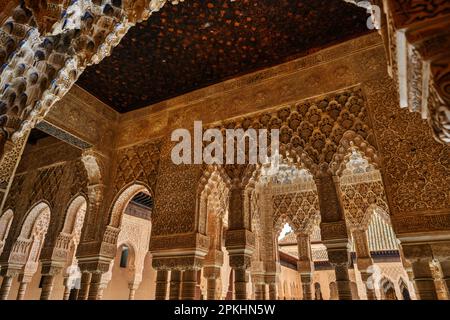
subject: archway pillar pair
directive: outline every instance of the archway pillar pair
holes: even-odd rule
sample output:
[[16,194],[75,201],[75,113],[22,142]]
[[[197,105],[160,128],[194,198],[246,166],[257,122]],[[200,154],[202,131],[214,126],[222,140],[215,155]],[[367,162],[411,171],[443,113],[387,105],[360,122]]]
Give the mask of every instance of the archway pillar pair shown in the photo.
[[150,250],[153,258],[152,263],[153,267],[157,272],[155,300],[166,300],[168,296],[172,300],[195,300],[200,298],[199,273],[204,265],[205,256],[208,254],[209,244],[209,238],[205,235],[198,233],[164,236],[152,236],[151,245]]
[[338,296],[340,300],[352,300],[351,283],[348,270],[350,263],[350,250],[349,241],[342,203],[339,191],[340,189],[338,177],[331,174],[326,167],[315,174],[316,185],[318,192],[320,212],[321,214],[321,236],[323,243],[327,249],[328,259],[335,271]]
[[109,282],[110,278],[108,274],[111,263],[116,255],[117,247],[117,242],[120,229],[112,226],[108,225],[104,232],[103,238],[101,242],[95,241],[82,241],[77,248],[77,255],[78,265],[82,274],[80,288],[77,299],[80,300],[102,300],[103,292]]
[[2,285],[0,289],[0,300],[7,300],[9,296],[12,283],[14,278],[21,275],[21,289],[20,287],[18,298],[22,298],[25,294],[30,279],[36,270],[37,263],[27,264],[29,253],[33,245],[33,241],[30,239],[18,238],[12,246],[10,252],[4,252],[2,256],[7,257],[7,262],[2,265],[0,273],[3,278]]
[[[70,245],[72,240],[72,236],[68,234],[60,233],[56,239],[53,249],[49,252],[50,256],[47,255],[45,250],[41,256],[42,266],[41,272],[42,278],[42,287],[40,299],[43,300],[49,300],[51,296],[53,289],[55,276],[56,276],[62,272],[66,264],[68,257],[70,249]],[[18,299],[19,301],[19,294]],[[20,295],[20,289],[19,292]]]
[[96,258],[80,258],[78,263],[81,273],[80,289],[78,293],[77,300],[101,300],[103,296],[103,291],[107,286],[110,279],[107,275],[110,268],[111,258],[98,257]]
[[49,300],[51,296],[53,289],[55,277],[62,272],[65,264],[65,260],[61,261],[48,261],[42,260],[42,268],[41,272],[42,278],[42,287],[40,299],[43,300]]

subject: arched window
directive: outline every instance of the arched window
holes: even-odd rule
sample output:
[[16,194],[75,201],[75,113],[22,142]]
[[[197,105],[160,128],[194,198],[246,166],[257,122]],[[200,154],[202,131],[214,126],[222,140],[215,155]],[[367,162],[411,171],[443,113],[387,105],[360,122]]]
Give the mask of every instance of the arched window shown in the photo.
[[384,277],[381,281],[381,286],[382,296],[384,300],[398,300],[397,296],[396,295],[393,283],[389,279],[385,278]]
[[129,247],[125,245],[122,248],[121,256],[120,261],[120,267],[123,268],[127,268],[128,266],[128,265]]
[[399,281],[399,286],[400,290],[403,300],[411,300],[410,292],[409,291],[407,286],[405,282],[401,277]]
[[330,293],[330,300],[337,300],[339,299],[338,296],[337,286],[335,282],[331,282],[329,285]]
[[323,298],[321,290],[320,283],[316,282],[314,283],[315,295],[315,300],[323,300]]
[[405,286],[402,290],[402,294],[403,300],[411,300],[410,294],[408,289]]

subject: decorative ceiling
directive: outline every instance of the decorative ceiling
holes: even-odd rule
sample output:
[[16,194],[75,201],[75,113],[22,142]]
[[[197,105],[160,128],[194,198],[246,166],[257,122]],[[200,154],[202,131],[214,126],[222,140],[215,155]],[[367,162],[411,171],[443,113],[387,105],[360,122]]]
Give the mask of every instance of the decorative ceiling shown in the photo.
[[161,11],[151,16],[149,20],[132,28],[111,55],[98,65],[87,68],[77,83],[82,87],[121,113],[137,109],[244,74],[285,62],[316,51],[322,48],[369,32],[366,23],[368,16],[365,10],[341,0],[239,0],[233,2],[229,0],[191,0],[182,2],[175,6],[167,3]]

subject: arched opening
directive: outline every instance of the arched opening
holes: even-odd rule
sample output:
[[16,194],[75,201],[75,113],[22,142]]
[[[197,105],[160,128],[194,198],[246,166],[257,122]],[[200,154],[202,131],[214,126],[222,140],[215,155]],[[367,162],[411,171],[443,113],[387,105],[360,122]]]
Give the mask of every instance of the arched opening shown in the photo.
[[398,300],[393,282],[389,279],[387,278],[383,278],[382,280],[381,278],[380,285],[381,295],[383,300]]
[[[300,300],[303,296],[302,292],[292,289],[301,286],[301,281],[299,277],[297,265],[298,253],[298,244],[297,237],[291,224],[287,221],[282,226],[281,230],[277,229],[277,242],[276,261],[280,268],[279,279],[280,283],[285,283],[285,287],[280,292],[279,299],[288,300]],[[290,290],[288,290],[287,284],[289,283]]]
[[338,294],[336,282],[330,282],[329,285],[330,296],[330,300],[338,300]]
[[[283,287],[279,286],[280,299],[298,300],[302,299],[309,300],[314,298],[313,280],[314,272],[314,263],[312,253],[312,236],[313,228],[320,220],[317,190],[312,174],[300,163],[295,163],[287,158],[281,160],[275,171],[272,167],[263,168],[260,181],[257,187],[266,203],[262,203],[263,206],[270,206],[270,213],[274,222],[272,228],[275,238],[274,253],[266,252],[266,254],[272,254],[278,267],[277,271],[280,282],[287,281],[293,290],[285,291]],[[288,296],[282,296],[285,292],[289,292]],[[266,213],[268,209],[261,209]]]
[[[397,269],[395,277],[406,275],[400,256],[398,241],[391,224],[386,196],[381,174],[379,170],[376,155],[363,144],[357,147],[352,141],[347,141],[347,151],[339,165],[335,164],[336,173],[339,177],[340,192],[348,231],[351,235],[351,251],[356,259],[353,260],[354,270],[361,274],[361,279],[356,277],[358,290],[352,290],[363,298],[376,299],[376,288],[380,279],[380,274],[385,270]],[[374,269],[380,271],[374,273]]]
[[323,298],[320,284],[319,282],[315,282],[314,285],[314,292],[315,300],[323,300]]
[[0,255],[1,255],[3,251],[4,245],[8,236],[11,225],[13,220],[13,215],[14,217],[13,211],[10,209],[3,213],[3,214],[0,218]]
[[[48,229],[50,222],[51,210],[47,203],[41,202],[31,208],[26,215],[21,226],[19,235],[17,239],[14,243],[11,250],[11,255],[16,257],[15,263],[22,265],[21,271],[16,283],[14,283],[11,292],[10,299],[16,298],[20,300],[25,299],[33,299],[41,295],[39,285],[41,279],[39,270],[41,266],[39,259]],[[13,293],[17,293],[16,297]]]
[[81,278],[81,273],[78,267],[78,262],[75,256],[79,242],[86,214],[87,206],[87,201],[85,197],[81,195],[74,198],[69,204],[67,208],[63,227],[61,232],[58,236],[56,249],[61,255],[66,254],[66,262],[62,273],[56,274],[51,299],[61,299],[68,300],[72,295],[72,299],[75,299],[80,288]]
[[[227,250],[225,248],[225,232],[228,227],[228,209],[229,189],[228,182],[217,167],[211,173],[203,187],[200,194],[199,219],[199,231],[204,230],[209,239],[209,248],[199,280],[198,286],[197,298],[212,300],[222,300],[227,297],[230,285],[229,280],[229,275],[232,271],[229,265],[229,258]],[[172,292],[172,299],[176,298]]]
[[115,259],[111,261],[109,271],[103,275],[102,281],[106,287],[103,293],[103,298],[109,300],[116,300],[137,299],[142,300],[153,299],[156,273],[152,266],[152,259],[149,250],[151,231],[151,216],[154,206],[154,202],[150,189],[141,184],[134,184],[124,189],[116,198],[111,213],[111,222],[110,224],[121,228],[117,240],[117,249]]
[[403,300],[412,300],[408,287],[402,277],[401,279],[400,277],[399,282],[399,287],[401,295]]

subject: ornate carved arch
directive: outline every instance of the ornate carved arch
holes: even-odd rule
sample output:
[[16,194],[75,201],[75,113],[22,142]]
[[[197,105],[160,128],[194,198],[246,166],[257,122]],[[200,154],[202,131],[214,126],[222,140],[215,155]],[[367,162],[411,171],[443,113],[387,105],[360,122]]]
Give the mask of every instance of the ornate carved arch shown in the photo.
[[12,210],[10,209],[9,209],[2,214],[0,218],[0,255],[2,253],[5,241],[8,236],[10,228],[12,224],[14,218],[14,214]]
[[30,210],[26,213],[22,222],[19,226],[20,230],[18,237],[28,239],[31,235],[32,230],[38,218],[43,214],[45,215],[45,220],[48,220],[48,224],[50,222],[50,218],[51,208],[48,202],[44,201],[40,201],[32,206]]
[[116,228],[120,228],[123,214],[128,204],[134,196],[140,192],[147,193],[153,197],[153,192],[151,188],[145,183],[137,181],[127,185],[120,190],[117,194],[114,199],[113,204],[110,210],[109,218],[109,222],[108,226]]
[[381,167],[380,158],[378,157],[376,149],[368,142],[363,137],[351,130],[347,130],[343,135],[335,154],[334,154],[332,162],[330,164],[330,168],[331,172],[335,175],[340,176],[345,168],[345,166],[351,154],[352,149],[355,148],[362,154],[365,159],[377,169]]
[[[82,210],[86,211],[87,206],[88,202],[86,197],[83,195],[77,195],[71,200],[70,200],[66,210],[65,209],[66,216],[64,222],[63,228],[61,232],[65,234],[71,235],[75,232],[76,220],[77,220],[81,210]],[[84,213],[83,215],[83,221],[84,219]]]
[[197,221],[196,225],[199,233],[206,234],[208,215],[208,207],[213,193],[216,193],[216,201],[218,201],[217,206],[223,207],[220,211],[221,218],[227,218],[228,202],[229,192],[231,184],[229,176],[226,173],[223,166],[213,165],[208,165],[205,169],[199,183],[197,191],[198,194],[197,199],[197,212],[196,217]]

